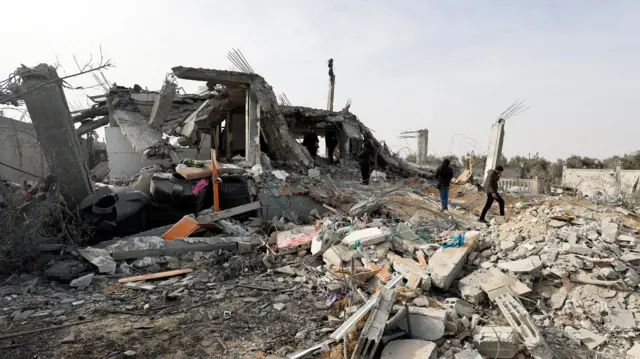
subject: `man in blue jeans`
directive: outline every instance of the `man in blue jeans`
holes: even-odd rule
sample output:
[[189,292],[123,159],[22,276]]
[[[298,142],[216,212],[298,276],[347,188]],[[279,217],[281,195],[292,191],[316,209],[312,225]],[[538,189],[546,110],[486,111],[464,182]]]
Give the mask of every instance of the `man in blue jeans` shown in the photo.
[[438,182],[438,188],[443,212],[448,210],[448,205],[449,189],[451,181],[453,177],[453,171],[450,165],[450,160],[446,158],[442,162],[441,166],[437,168],[435,176]]

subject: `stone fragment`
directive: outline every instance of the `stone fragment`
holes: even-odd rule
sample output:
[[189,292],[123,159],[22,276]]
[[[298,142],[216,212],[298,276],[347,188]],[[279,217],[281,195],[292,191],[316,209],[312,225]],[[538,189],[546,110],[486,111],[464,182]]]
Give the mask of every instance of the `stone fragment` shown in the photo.
[[527,258],[521,260],[499,263],[498,264],[498,268],[510,271],[514,273],[530,273],[538,270],[542,268],[542,262],[539,256],[531,256]]
[[[447,315],[445,310],[429,308],[409,307],[410,316],[409,320],[411,327],[411,332],[414,338],[426,340],[437,340],[443,337],[445,333],[445,327]],[[402,320],[398,323],[398,327],[403,330],[407,331],[407,324],[406,320]]]
[[409,281],[413,278],[418,277],[420,282],[420,288],[425,291],[429,290],[431,286],[431,278],[428,273],[426,269],[418,262],[412,259],[400,257],[396,255],[389,253],[388,258],[393,261],[393,269],[398,272],[405,276]]
[[480,354],[488,358],[513,358],[520,351],[521,347],[517,333],[510,327],[487,327],[481,327],[474,331],[473,339],[473,343]]
[[58,261],[56,262],[45,270],[45,276],[49,279],[63,282],[67,282],[72,280],[77,277],[84,272],[91,270],[90,264],[80,260],[65,260],[63,261]]
[[639,283],[640,285],[640,276],[637,271],[631,268],[629,268],[625,274],[624,279],[625,284],[631,288],[635,288]]
[[287,303],[291,301],[291,299],[287,293],[276,296],[273,300],[274,303]]
[[78,289],[79,290],[83,290],[90,286],[94,276],[94,273],[91,273],[75,279],[70,282],[70,286]]
[[564,304],[564,303],[567,298],[567,294],[565,293],[561,290],[559,290],[551,296],[550,301],[551,305],[553,309],[561,309]]
[[397,340],[389,342],[382,351],[380,358],[383,359],[437,359],[437,345],[431,341],[412,339],[407,339],[403,340]]
[[75,342],[75,336],[72,332],[71,334],[62,339],[61,344],[71,344]]
[[564,226],[567,225],[567,222],[556,220],[555,219],[551,219],[548,223],[548,226],[555,228],[559,228]]
[[320,177],[320,170],[315,168],[311,169],[308,169],[308,177],[311,178],[316,178]]
[[80,255],[98,268],[98,272],[101,273],[114,274],[116,271],[116,263],[110,255],[105,249],[97,248],[88,247],[77,250]]
[[611,222],[604,220],[601,225],[601,230],[602,236],[604,240],[609,242],[613,242],[616,240],[618,233],[618,224],[613,222]]
[[351,254],[349,250],[346,246],[342,245],[335,245],[326,250],[323,254],[323,259],[325,262],[334,266],[341,267],[345,263],[349,262],[351,258]]
[[506,239],[500,242],[500,249],[503,251],[511,251],[516,248],[516,243],[508,239]]
[[472,304],[461,299],[458,299],[455,304],[454,308],[457,314],[464,317],[471,318],[473,314],[474,310],[474,306]]
[[461,271],[468,254],[474,250],[477,239],[480,233],[476,231],[470,231],[465,234],[464,239],[464,243],[461,247],[449,248],[439,248],[429,261],[429,266],[431,273],[431,280],[432,284],[441,289],[448,289],[451,284]]
[[613,280],[617,279],[619,276],[618,272],[616,272],[613,268],[609,267],[602,267],[604,268],[600,268],[599,273],[604,279],[608,279]]
[[640,265],[640,254],[635,252],[630,252],[625,254],[620,257],[620,260],[630,263],[632,265]]
[[274,309],[278,311],[281,311],[285,309],[285,304],[283,303],[274,303],[273,306]]

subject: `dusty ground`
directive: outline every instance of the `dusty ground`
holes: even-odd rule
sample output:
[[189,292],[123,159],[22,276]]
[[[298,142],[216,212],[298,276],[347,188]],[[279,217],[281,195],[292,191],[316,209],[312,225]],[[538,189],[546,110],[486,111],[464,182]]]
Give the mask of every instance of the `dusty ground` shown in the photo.
[[[2,335],[88,320],[92,322],[35,334],[25,335],[0,341],[3,358],[124,358],[127,351],[135,352],[135,358],[262,358],[279,350],[290,352],[295,348],[305,349],[340,324],[327,322],[326,295],[316,287],[308,274],[306,283],[298,275],[269,274],[258,276],[268,270],[263,265],[252,268],[239,268],[240,276],[230,280],[217,282],[215,274],[228,272],[228,265],[220,259],[218,264],[200,266],[199,271],[206,270],[211,276],[198,276],[190,289],[186,289],[182,297],[174,301],[165,300],[165,293],[175,291],[176,287],[146,292],[122,288],[114,279],[95,279],[91,289],[84,292],[69,289],[66,285],[52,286],[44,281],[28,289],[24,284],[25,275],[21,280],[11,279],[12,285],[2,285]],[[291,299],[282,312],[273,308],[273,297],[287,292]],[[15,311],[29,309],[44,315],[34,315],[22,321],[11,320],[11,314]],[[238,287],[237,284],[246,284],[260,289]],[[71,334],[74,338],[71,343],[62,343]],[[246,262],[260,260],[246,256]],[[85,300],[80,305],[72,300]]]

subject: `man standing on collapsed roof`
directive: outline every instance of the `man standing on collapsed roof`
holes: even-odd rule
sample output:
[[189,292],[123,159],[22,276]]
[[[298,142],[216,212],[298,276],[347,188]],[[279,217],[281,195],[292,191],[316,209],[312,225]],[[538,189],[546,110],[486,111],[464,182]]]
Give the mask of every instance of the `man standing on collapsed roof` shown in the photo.
[[499,165],[494,169],[488,171],[488,175],[485,181],[484,188],[487,195],[487,199],[484,207],[480,216],[479,221],[483,223],[487,223],[485,217],[488,211],[492,205],[495,199],[499,204],[500,216],[504,216],[504,207],[505,203],[501,196],[498,193],[498,181],[503,172],[504,168]]

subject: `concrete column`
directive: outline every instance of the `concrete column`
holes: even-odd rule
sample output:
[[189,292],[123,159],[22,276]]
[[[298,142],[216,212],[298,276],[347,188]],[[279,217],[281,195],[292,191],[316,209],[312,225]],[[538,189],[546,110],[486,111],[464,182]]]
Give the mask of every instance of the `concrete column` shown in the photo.
[[160,92],[156,98],[153,105],[150,116],[150,124],[152,128],[160,129],[169,116],[174,98],[175,98],[177,85],[173,82],[166,80],[165,81],[160,91]]
[[246,91],[246,104],[245,108],[246,112],[245,117],[245,160],[251,164],[254,165],[259,163],[260,149],[260,127],[258,111],[258,103],[256,98],[252,91],[248,88]]
[[350,138],[343,132],[345,131],[339,131],[339,147],[341,163],[346,164],[349,159],[349,153],[351,152],[351,148],[350,147],[351,143]]
[[232,148],[232,131],[231,133],[232,127],[232,120],[231,111],[226,110],[226,114],[225,129],[226,152],[226,156],[227,158],[231,158]]
[[491,169],[493,169],[499,164],[498,162],[501,156],[504,137],[504,121],[505,120],[501,119],[492,126],[490,137],[489,146],[487,154],[487,158],[484,172],[483,177],[483,183],[487,176],[487,172]]
[[427,156],[428,152],[428,131],[427,129],[423,129],[418,131],[418,151],[416,160],[417,164],[424,164],[426,161]]
[[41,64],[33,68],[21,68],[17,71],[23,82],[22,91],[30,91],[22,96],[30,115],[39,142],[49,165],[50,170],[56,177],[61,194],[69,207],[73,208],[88,195],[92,192],[89,172],[82,155],[80,143],[71,119],[67,102],[60,81],[55,69],[47,64]]

